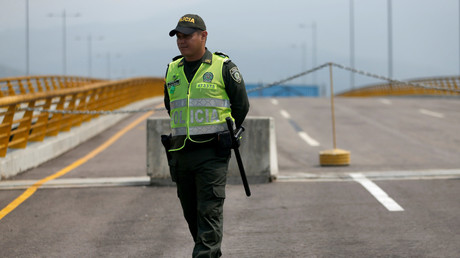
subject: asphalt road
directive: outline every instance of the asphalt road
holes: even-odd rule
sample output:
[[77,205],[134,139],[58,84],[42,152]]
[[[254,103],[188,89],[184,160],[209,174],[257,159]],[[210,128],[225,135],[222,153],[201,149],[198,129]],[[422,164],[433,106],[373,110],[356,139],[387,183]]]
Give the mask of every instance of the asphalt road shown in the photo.
[[[332,148],[332,136],[330,104],[328,99],[251,99],[250,115],[275,117],[280,174],[278,181],[270,184],[251,185],[252,196],[247,199],[241,185],[228,185],[224,215],[225,219],[223,249],[224,257],[458,257],[460,253],[460,149],[460,103],[458,99],[442,98],[402,98],[336,99],[335,106],[337,147],[351,152],[351,165],[344,167],[320,167],[317,152]],[[23,181],[34,182],[71,166],[70,171],[58,179],[55,188],[41,187],[23,202],[0,220],[0,257],[190,257],[193,244],[183,217],[174,187],[124,186],[114,184],[102,187],[88,183],[97,178],[145,178],[145,122],[138,124],[102,152],[82,163],[74,163],[95,149],[137,118],[139,114],[120,123],[98,136],[57,158],[12,179],[10,183]],[[0,210],[24,193],[24,189],[0,187]],[[58,184],[65,179],[85,182],[74,186]],[[165,112],[156,112],[155,116],[165,116]]]

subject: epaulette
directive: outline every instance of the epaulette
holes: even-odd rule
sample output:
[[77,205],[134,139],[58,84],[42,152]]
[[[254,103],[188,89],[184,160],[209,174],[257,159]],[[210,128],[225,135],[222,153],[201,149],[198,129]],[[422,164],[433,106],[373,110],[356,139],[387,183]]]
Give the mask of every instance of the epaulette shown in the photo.
[[222,52],[216,52],[213,54],[219,55],[219,56],[228,58],[230,57],[226,54]]
[[225,58],[228,58],[223,62],[226,63],[227,63],[231,61],[228,55],[222,52],[218,52],[218,51],[213,54],[215,54]]
[[179,55],[175,57],[171,60],[174,61],[175,61],[183,57],[182,55]]

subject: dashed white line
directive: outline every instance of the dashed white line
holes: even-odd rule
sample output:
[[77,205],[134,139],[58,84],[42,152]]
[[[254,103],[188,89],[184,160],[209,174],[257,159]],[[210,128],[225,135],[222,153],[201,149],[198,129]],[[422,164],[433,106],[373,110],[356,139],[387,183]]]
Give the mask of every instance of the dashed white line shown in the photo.
[[283,117],[287,119],[290,119],[290,115],[287,111],[283,110],[280,111],[280,112]]
[[319,142],[318,142],[309,136],[306,132],[302,131],[298,132],[298,135],[306,142],[311,146],[318,146],[320,145]]
[[278,105],[279,101],[278,103],[278,100],[274,99],[271,99],[272,104],[274,105]]
[[349,175],[358,183],[360,184],[367,190],[386,208],[390,211],[404,211],[404,209],[383,191],[380,187],[370,180],[365,177],[362,173],[350,173]]
[[444,118],[444,114],[428,110],[424,109],[419,109],[419,112],[426,115],[435,117],[440,118]]
[[306,132],[302,130],[298,124],[294,121],[292,120],[290,114],[285,110],[280,110],[281,115],[288,120],[297,132],[300,137],[308,144],[311,146],[319,146],[320,144],[306,133]]
[[390,100],[382,98],[381,100],[380,98],[380,102],[387,105],[391,105],[392,103]]

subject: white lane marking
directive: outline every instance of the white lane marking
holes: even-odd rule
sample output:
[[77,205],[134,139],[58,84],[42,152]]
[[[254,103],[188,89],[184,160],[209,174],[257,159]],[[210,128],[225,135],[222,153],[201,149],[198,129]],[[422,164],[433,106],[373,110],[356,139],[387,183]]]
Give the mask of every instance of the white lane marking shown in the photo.
[[423,114],[439,118],[444,118],[444,114],[428,110],[424,109],[419,109],[419,112]]
[[290,114],[285,110],[280,110],[281,115],[285,118],[289,120],[291,124],[298,132],[298,134],[305,142],[311,146],[319,146],[320,144],[315,140],[311,137],[296,124],[291,118]]
[[[365,177],[374,181],[390,181],[397,180],[395,181],[408,180],[431,180],[460,179],[460,169],[431,169],[427,170],[423,170],[409,171],[405,170],[395,171],[373,171],[361,172]],[[317,173],[301,171],[283,171],[275,177],[278,182],[319,182],[330,181],[334,182],[353,181],[355,180],[350,177],[346,177],[342,172],[321,172]],[[2,183],[0,180],[0,190]]]
[[365,177],[362,173],[350,173],[349,175],[357,182],[359,183],[367,190],[386,208],[390,211],[404,211],[404,209],[390,197],[377,185],[373,182]]
[[283,117],[287,119],[290,119],[290,115],[287,111],[283,110],[280,111],[280,112]]
[[383,98],[379,100],[381,101],[380,102],[387,105],[391,105],[392,103],[390,100]]
[[[125,186],[147,186],[151,184],[151,178],[148,176],[141,176],[139,177],[120,177],[98,178],[68,178],[56,179],[48,181],[41,186],[40,189],[51,188],[74,188],[97,187],[102,187]],[[9,190],[26,189],[33,185],[38,180],[10,180],[8,181],[0,181],[0,190]]]
[[311,146],[318,146],[320,145],[319,142],[318,142],[309,136],[306,132],[302,131],[298,132],[298,135],[306,142]]
[[[318,146],[320,145],[318,141],[317,141],[311,137],[299,127],[296,122],[292,120],[290,115],[286,110],[282,109],[281,108],[280,112],[282,116],[290,122],[298,133],[298,134],[305,142],[311,146]],[[276,99],[272,99],[272,103],[276,105],[278,104],[278,101]]]

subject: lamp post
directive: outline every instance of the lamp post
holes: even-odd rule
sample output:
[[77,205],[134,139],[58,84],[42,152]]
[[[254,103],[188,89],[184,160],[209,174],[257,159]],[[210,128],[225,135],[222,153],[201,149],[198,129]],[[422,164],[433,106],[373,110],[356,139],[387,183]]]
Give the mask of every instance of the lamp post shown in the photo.
[[[88,77],[92,77],[92,49],[93,41],[96,40],[101,41],[105,38],[101,36],[95,38],[90,34],[88,34],[87,39],[87,46],[88,64]],[[80,40],[80,37],[77,37],[77,40]]]
[[[350,0],[350,66],[351,68],[355,68],[355,51],[354,46],[355,48],[354,37],[355,37],[354,32],[354,0]],[[350,74],[350,81],[351,89],[354,89],[355,85],[354,75],[355,77],[355,75],[352,71]]]
[[[306,71],[306,62],[307,56],[306,58],[307,52],[307,45],[306,41],[304,41],[298,45],[297,44],[293,44],[292,43],[291,48],[296,49],[296,56],[298,55],[297,48],[299,48],[301,53],[300,58],[300,69],[299,73],[302,73]],[[301,84],[306,85],[305,78],[305,76],[302,76],[301,80]]]
[[[299,27],[303,29],[304,28],[311,28],[312,30],[312,66],[313,68],[316,67],[317,49],[317,26],[316,22],[314,22],[309,26],[304,24],[300,24]],[[317,85],[316,84],[316,73],[313,73],[312,77],[313,79],[313,84]]]
[[62,13],[63,14],[49,14],[48,17],[55,17],[62,18],[63,36],[63,47],[62,45],[63,53],[63,75],[65,76],[67,72],[67,68],[66,43],[66,19],[69,18],[76,17],[80,17],[80,15],[79,13],[73,14],[72,15],[66,14],[66,10],[64,9]]
[[26,0],[26,38],[25,43],[26,41],[26,75],[29,75],[30,73],[30,56],[29,37],[29,0]]
[[[302,60],[301,64],[302,72],[306,71],[306,67],[307,51],[307,44],[304,40],[301,45],[302,55]],[[306,85],[306,80],[305,76],[302,76],[302,84],[305,85]]]
[[[105,56],[106,60],[106,76],[109,81],[112,77],[112,64],[113,58],[121,58],[122,55],[118,53],[114,54],[110,52],[106,52]],[[104,58],[104,54],[99,54],[96,56],[103,58]]]
[[390,0],[388,0],[387,4],[388,10],[388,76],[389,78],[393,78],[393,60],[392,37],[392,1]]
[[110,52],[107,52],[107,61],[106,59],[107,63],[107,77],[110,81],[111,77],[111,56]]
[[[316,22],[313,22],[312,25],[312,46],[313,50],[312,61],[312,67],[316,67],[317,63],[317,26]],[[316,79],[316,73],[313,73],[313,83],[315,86],[317,82]]]

